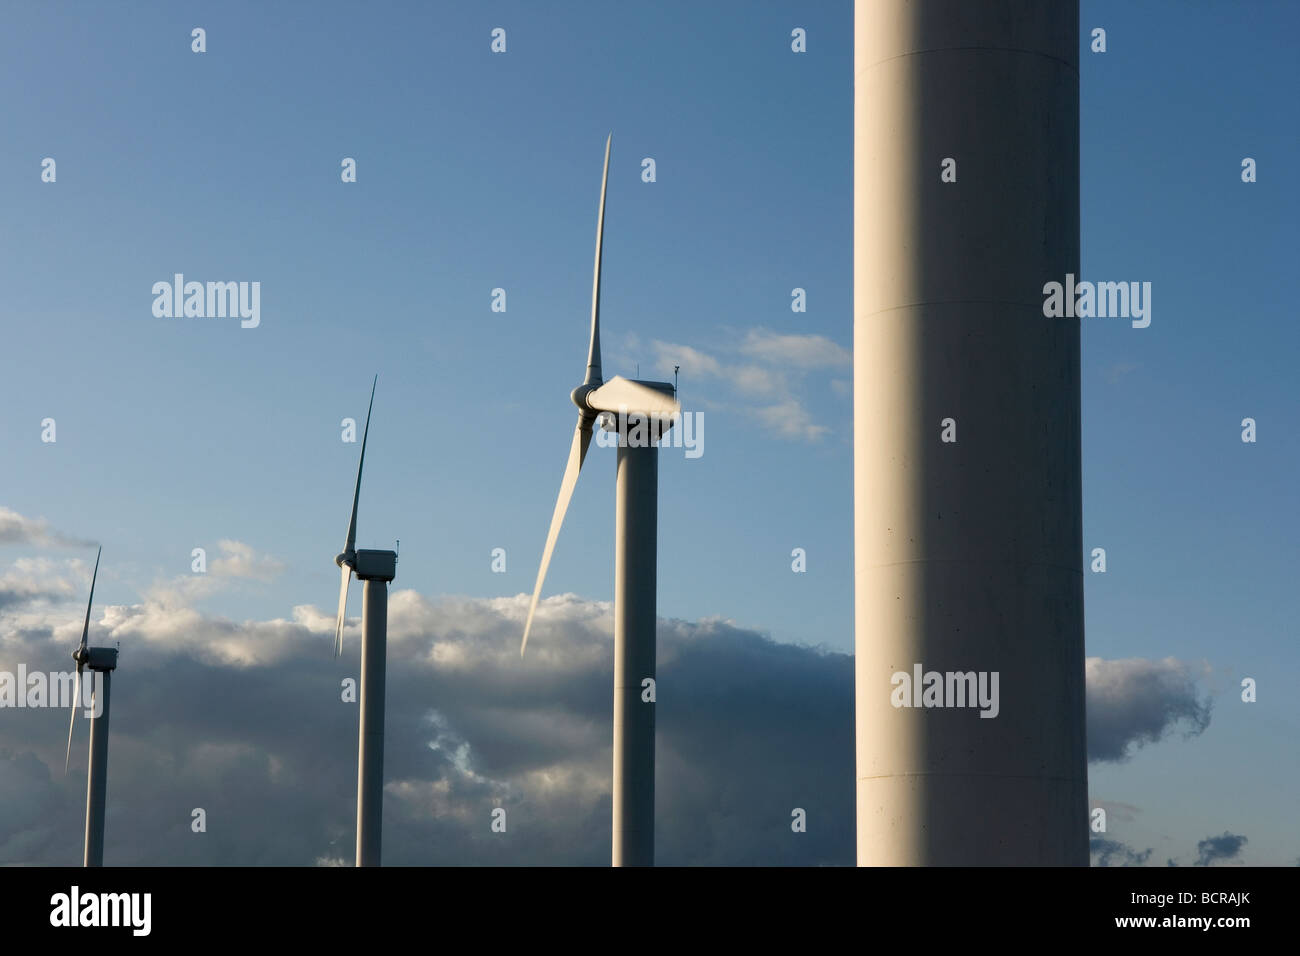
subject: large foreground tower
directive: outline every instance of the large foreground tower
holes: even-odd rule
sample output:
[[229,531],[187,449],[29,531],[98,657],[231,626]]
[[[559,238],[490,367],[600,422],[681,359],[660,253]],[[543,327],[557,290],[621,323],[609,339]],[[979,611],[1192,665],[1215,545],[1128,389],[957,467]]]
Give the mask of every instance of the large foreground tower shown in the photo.
[[857,858],[864,865],[1088,864],[1082,580],[1079,320],[1043,316],[1043,285],[1079,273],[1079,36],[1077,0],[857,0],[855,30],[854,265],[854,356]]

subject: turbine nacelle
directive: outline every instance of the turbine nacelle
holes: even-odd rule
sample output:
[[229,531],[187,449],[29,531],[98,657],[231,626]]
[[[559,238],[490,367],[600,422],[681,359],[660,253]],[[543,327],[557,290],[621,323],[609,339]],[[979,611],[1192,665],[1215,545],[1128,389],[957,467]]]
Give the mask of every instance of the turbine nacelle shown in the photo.
[[335,564],[341,568],[349,569],[361,580],[373,579],[394,580],[397,555],[395,551],[368,549],[358,549],[336,555]]
[[351,567],[359,580],[373,580],[392,581],[395,577],[397,555],[395,551],[366,549],[359,549],[354,554],[354,562]]
[[89,647],[72,652],[74,657],[80,667],[87,667],[93,671],[103,672],[115,670],[119,652],[117,648]]
[[632,448],[644,443],[657,444],[676,423],[680,417],[680,408],[676,400],[674,387],[667,383],[638,381],[631,383],[662,395],[662,399],[643,400],[638,404],[651,407],[629,408],[622,405],[617,411],[601,410],[595,423],[603,432],[620,435],[619,444],[629,444]]
[[607,382],[597,382],[580,386],[571,392],[571,399],[581,412],[584,423],[589,423],[603,412],[624,417],[641,417],[656,421],[675,421],[680,412],[673,386],[667,383],[630,380],[618,375]]

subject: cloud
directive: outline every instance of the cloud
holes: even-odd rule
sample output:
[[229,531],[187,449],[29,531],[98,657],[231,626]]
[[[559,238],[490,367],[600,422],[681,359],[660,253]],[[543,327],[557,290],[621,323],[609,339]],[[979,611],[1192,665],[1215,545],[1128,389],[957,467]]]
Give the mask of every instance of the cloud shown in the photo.
[[1226,832],[1220,836],[1207,838],[1198,842],[1197,847],[1198,858],[1193,865],[1200,866],[1208,866],[1217,861],[1230,860],[1238,857],[1242,848],[1248,841],[1246,837]]
[[[1229,860],[1238,857],[1242,848],[1248,841],[1246,837],[1226,832],[1218,837],[1209,837],[1198,842],[1197,847],[1198,858],[1193,862],[1192,866],[1210,866],[1217,860]],[[1166,867],[1176,867],[1180,865],[1176,858],[1167,858]],[[1300,865],[1299,859],[1296,865]]]
[[[1098,867],[1117,866],[1145,866],[1153,853],[1153,848],[1136,851],[1122,842],[1094,836],[1090,840],[1090,852],[1093,858],[1093,865]],[[1205,838],[1197,843],[1198,857],[1193,866],[1210,866],[1216,861],[1231,860],[1238,857],[1242,848],[1248,841],[1246,837],[1225,832],[1222,836]],[[1179,865],[1176,858],[1167,858],[1165,866],[1174,867]]]
[[715,376],[722,374],[722,368],[716,359],[692,347],[684,345],[672,345],[656,341],[653,345],[659,358],[659,367],[663,371],[666,362],[668,371],[673,366],[677,366],[688,375]]
[[62,573],[65,565],[43,558],[18,560],[0,576],[0,610],[12,607],[21,607],[37,603],[65,600],[73,596],[75,592],[72,584]]
[[25,611],[38,610],[74,599],[84,601],[88,593],[91,571],[90,565],[79,559],[55,560],[43,557],[19,558],[0,574],[0,612],[20,615]]
[[1186,737],[1199,735],[1208,727],[1211,717],[1211,701],[1198,695],[1196,676],[1208,672],[1204,665],[1194,666],[1172,658],[1160,660],[1134,659],[1107,660],[1089,657],[1086,662],[1087,698],[1087,740],[1090,761],[1124,762],[1140,747],[1159,741],[1181,726]]
[[827,426],[816,424],[808,410],[795,400],[789,400],[780,404],[762,408],[757,413],[761,421],[781,437],[817,440],[830,430]]
[[[332,613],[312,605],[295,606],[287,619],[238,621],[200,612],[161,588],[137,604],[106,606],[94,626],[98,641],[122,643],[115,681],[107,859],[114,865],[330,865],[351,860],[354,839],[357,707],[343,699],[343,681],[359,674],[359,628],[350,620],[341,661],[331,659]],[[412,590],[395,590],[389,600],[385,775],[385,862],[393,864],[608,864],[610,854],[612,606],[566,593],[540,603],[527,657],[520,659],[517,642],[529,598],[425,597]],[[658,622],[657,859],[665,865],[852,865],[854,852],[853,661],[848,655],[782,643],[723,619]],[[79,859],[79,808],[84,803],[85,727],[79,720],[71,775],[55,772],[67,735],[65,714],[41,708],[0,712],[0,863],[68,864]],[[35,599],[0,613],[0,670],[62,670],[79,615]],[[1146,859],[1141,852],[1099,844],[1106,866]],[[190,831],[191,811],[205,809],[209,831],[200,837]],[[807,811],[808,832],[790,831],[791,810]],[[507,832],[491,832],[492,812],[506,810]],[[1088,671],[1108,677],[1110,662],[1102,661]],[[1206,851],[1219,860],[1230,849],[1216,844]]]
[[[78,809],[75,790],[56,786],[46,763],[30,750],[15,750],[0,746],[0,862],[46,859],[63,841],[62,837],[67,831],[76,829],[75,822],[84,818],[84,798]],[[77,862],[75,857],[66,861],[71,864]],[[69,828],[68,821],[75,821]]]
[[[651,345],[656,357],[656,367],[666,374],[679,365],[686,377],[713,378],[735,393],[739,407],[777,438],[816,443],[831,431],[806,406],[804,380],[810,372],[844,368],[851,364],[851,352],[822,335],[778,334],[763,327],[748,330],[738,345],[729,346],[729,354],[720,359],[691,346],[654,340]],[[846,396],[846,380],[832,381],[831,392],[840,397]]]
[[1090,842],[1090,852],[1094,859],[1093,865],[1100,867],[1119,866],[1144,866],[1154,851],[1152,847],[1138,852],[1121,842],[1099,837],[1091,837]]
[[17,544],[44,547],[94,547],[95,543],[87,540],[69,536],[50,528],[44,519],[26,517],[4,506],[0,506],[0,544],[12,545]]
[[[342,661],[331,659],[331,617],[317,607],[296,607],[290,620],[236,622],[147,598],[142,604],[104,608],[99,639],[121,642],[122,656],[115,676],[107,860],[116,865],[171,863],[182,865],[324,865],[351,860],[354,839],[357,708],[342,700],[342,680],[358,674],[357,628],[349,627]],[[528,597],[426,599],[412,590],[390,594],[385,776],[385,862],[393,864],[609,864],[612,622],[610,604],[564,595],[541,602],[527,658],[517,648]],[[659,622],[657,787],[659,863],[667,864],[851,864],[853,860],[852,661],[845,655],[786,645],[722,620]],[[85,728],[79,724],[71,776],[50,772],[62,756],[67,722],[61,711],[5,710],[0,734],[0,863],[72,863],[79,858],[79,827],[66,825],[84,799]],[[68,649],[53,637],[65,614],[18,626],[10,615],[0,618],[0,669],[62,667]],[[789,829],[793,807],[804,807],[813,825],[802,835]],[[201,806],[207,813],[207,834],[190,832],[191,811]],[[507,832],[491,832],[492,810],[507,810]]]
[[790,387],[784,375],[763,367],[752,365],[728,366],[726,377],[731,387],[736,391],[746,396],[764,399],[778,398],[789,395]]
[[205,572],[190,572],[157,579],[144,590],[144,604],[116,609],[115,614],[143,613],[151,618],[165,612],[194,617],[199,613],[191,607],[196,603],[221,593],[239,589],[247,581],[267,582],[278,576],[285,566],[277,559],[260,553],[247,544],[232,539],[222,539],[217,542],[219,556],[207,560]]
[[740,353],[776,366],[791,366],[802,369],[834,368],[850,366],[852,359],[851,352],[826,337],[819,335],[795,335],[775,333],[763,328],[749,330],[740,349]]
[[218,541],[218,547],[223,555],[210,562],[209,573],[221,577],[229,577],[267,579],[272,578],[283,570],[283,564],[275,558],[260,554],[247,544],[235,540],[223,539]]

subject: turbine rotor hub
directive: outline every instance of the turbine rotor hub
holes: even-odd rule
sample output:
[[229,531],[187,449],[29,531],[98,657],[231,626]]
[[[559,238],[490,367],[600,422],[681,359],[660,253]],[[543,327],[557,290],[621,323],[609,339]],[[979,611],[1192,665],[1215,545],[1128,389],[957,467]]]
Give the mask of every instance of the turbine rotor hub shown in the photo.
[[599,387],[602,383],[598,381],[590,383],[586,383],[575,388],[571,393],[571,401],[585,414],[594,414],[587,401],[588,396]]

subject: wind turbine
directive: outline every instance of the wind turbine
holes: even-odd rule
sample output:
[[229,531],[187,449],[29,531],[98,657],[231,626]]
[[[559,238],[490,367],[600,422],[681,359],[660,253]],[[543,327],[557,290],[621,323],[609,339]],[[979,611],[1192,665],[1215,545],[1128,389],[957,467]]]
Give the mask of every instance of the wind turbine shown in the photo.
[[379,866],[381,854],[384,723],[385,706],[387,585],[394,579],[397,556],[396,551],[355,549],[358,503],[369,422],[377,379],[377,374],[372,389],[363,438],[351,512],[344,551],[334,558],[342,573],[334,647],[335,658],[341,654],[349,583],[353,572],[364,584],[363,593],[357,812],[356,866]]
[[616,376],[606,383],[602,379],[599,319],[602,243],[611,136],[606,145],[596,237],[589,350],[584,383],[570,393],[579,415],[526,620],[521,650],[523,655],[554,547],[591,439],[593,422],[604,412],[618,416],[614,627],[615,647],[612,865],[617,866],[651,866],[654,861],[654,796],[655,724],[653,700],[643,701],[642,692],[655,677],[656,639],[657,483],[657,439],[675,420],[680,410],[672,384],[635,381]]
[[[89,667],[98,677],[93,690],[87,792],[87,803],[83,863],[84,867],[101,867],[103,863],[104,826],[109,725],[111,673],[116,668],[118,653],[116,648],[88,647],[88,631],[98,566],[102,549],[102,545],[97,554],[80,646],[71,654],[77,665],[64,774],[68,771],[76,713],[80,706],[80,686],[83,669]],[[100,705],[96,714],[96,702]]]

